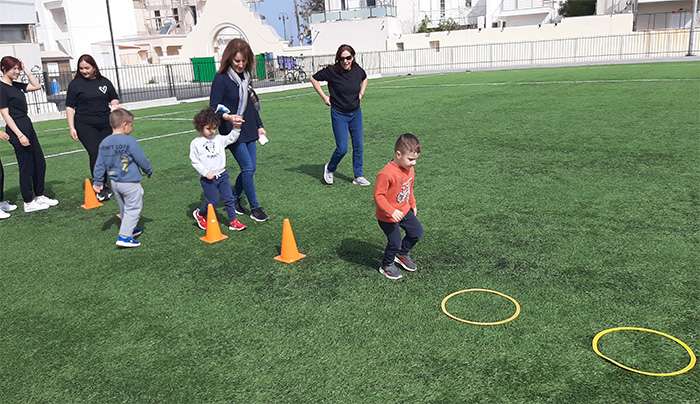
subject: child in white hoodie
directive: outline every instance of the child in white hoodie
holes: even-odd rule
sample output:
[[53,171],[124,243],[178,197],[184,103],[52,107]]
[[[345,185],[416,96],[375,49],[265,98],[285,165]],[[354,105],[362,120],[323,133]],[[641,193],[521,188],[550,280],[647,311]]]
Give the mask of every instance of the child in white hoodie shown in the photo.
[[236,141],[241,132],[233,129],[229,134],[224,136],[216,133],[220,122],[218,117],[212,109],[204,109],[194,116],[193,123],[195,128],[199,134],[198,138],[193,139],[190,145],[190,158],[193,166],[200,176],[200,182],[205,196],[200,208],[193,210],[193,216],[201,229],[206,230],[207,224],[207,205],[212,204],[215,208],[221,199],[226,207],[229,218],[229,230],[241,231],[247,228],[236,218],[235,203],[229,178],[226,168],[226,147]]

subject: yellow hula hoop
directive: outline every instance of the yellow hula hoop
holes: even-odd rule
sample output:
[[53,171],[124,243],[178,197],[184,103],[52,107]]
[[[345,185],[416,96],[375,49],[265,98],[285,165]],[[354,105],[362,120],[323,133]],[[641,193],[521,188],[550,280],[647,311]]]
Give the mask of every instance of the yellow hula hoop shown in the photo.
[[[441,303],[441,308],[444,314],[445,314],[452,319],[463,323],[482,326],[492,326],[504,324],[514,320],[519,316],[521,309],[520,304],[513,298],[500,292],[494,290],[477,288],[473,288],[471,289],[465,289],[454,292],[446,296]],[[512,302],[515,306],[515,311],[513,315],[506,319],[494,322],[479,322],[462,319],[448,312],[447,307],[447,303],[449,299],[460,294],[466,293],[468,292],[485,292],[494,294],[502,297]]]
[[[616,327],[601,331],[593,337],[592,345],[594,352],[599,356],[617,366],[628,371],[649,376],[666,377],[676,376],[688,372],[695,366],[697,360],[693,351],[689,346],[679,339],[670,335],[656,330],[638,327]],[[601,353],[598,346],[599,341],[604,335],[619,331],[637,331],[647,333],[655,334],[671,340],[675,342],[685,349],[689,356],[690,360],[687,366],[679,370],[673,372],[665,373],[649,372],[632,368],[614,360]]]

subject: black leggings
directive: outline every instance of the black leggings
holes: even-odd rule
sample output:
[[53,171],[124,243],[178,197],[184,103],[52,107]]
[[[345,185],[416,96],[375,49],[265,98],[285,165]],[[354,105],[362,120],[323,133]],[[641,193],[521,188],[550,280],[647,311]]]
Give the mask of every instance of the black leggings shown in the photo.
[[10,136],[10,142],[14,149],[19,169],[20,189],[24,202],[29,203],[37,196],[44,195],[44,191],[46,167],[45,157],[37,136],[32,125],[31,120],[27,117],[23,117],[14,119],[16,124],[29,141],[30,145],[26,147],[21,145],[15,133],[6,127],[7,132]]
[[[108,117],[76,116],[75,121],[75,126],[79,140],[89,155],[89,160],[90,176],[94,172],[94,168],[98,155],[100,143],[108,136],[112,133]],[[108,182],[105,175],[104,183],[107,188]]]

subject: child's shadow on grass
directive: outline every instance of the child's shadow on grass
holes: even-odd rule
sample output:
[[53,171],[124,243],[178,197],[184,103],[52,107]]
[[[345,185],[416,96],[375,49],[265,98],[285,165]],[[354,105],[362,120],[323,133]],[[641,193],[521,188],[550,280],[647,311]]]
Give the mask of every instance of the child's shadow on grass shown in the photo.
[[[291,167],[286,169],[286,171],[295,172],[305,174],[318,180],[324,184],[323,177],[324,165],[307,164],[303,164],[296,167]],[[354,178],[341,174],[336,171],[334,174],[334,178],[352,182]]]
[[337,250],[338,257],[344,261],[364,267],[369,270],[374,270],[380,266],[379,258],[383,255],[383,249],[382,247],[363,240],[353,239],[343,239]]
[[[118,228],[120,225],[121,221],[115,214],[111,216],[110,217],[110,218],[105,221],[102,226],[102,231],[106,231],[113,227],[113,226]],[[149,218],[145,217],[142,216],[139,221],[138,225],[143,225],[146,223],[151,222],[154,220]]]

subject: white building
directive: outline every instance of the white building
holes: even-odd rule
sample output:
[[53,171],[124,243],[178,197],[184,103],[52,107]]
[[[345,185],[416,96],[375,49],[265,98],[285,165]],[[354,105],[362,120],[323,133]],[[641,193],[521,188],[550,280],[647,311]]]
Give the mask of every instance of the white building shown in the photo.
[[597,0],[596,7],[596,11],[597,15],[623,13],[634,13],[634,19],[633,25],[635,31],[644,31],[678,29],[686,29],[690,28],[692,17],[691,18],[693,4],[692,0]]
[[[94,52],[93,43],[101,41],[110,41],[110,35],[106,3],[102,1],[88,0],[36,0],[36,14],[39,20],[37,27],[37,32],[42,50],[51,55],[64,54],[70,57],[74,61],[82,54],[92,54],[100,66],[113,66],[114,62],[111,51]],[[115,39],[137,35],[137,29],[134,9],[132,0],[109,1],[113,32]]]
[[423,24],[428,30],[443,26],[454,26],[460,29],[490,30],[508,27],[535,26],[558,21],[558,11],[561,0],[325,0],[325,12],[312,15],[310,20],[314,53],[327,53],[347,36],[347,31],[353,31],[352,41],[367,50],[385,50],[393,48],[387,44],[393,42],[393,38],[416,32]]
[[0,56],[11,55],[17,57],[30,67],[37,66],[41,66],[40,48],[36,39],[35,26],[37,21],[34,6],[34,0],[0,0],[0,32]]

